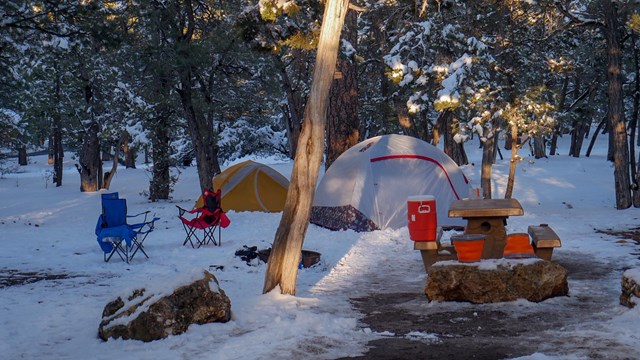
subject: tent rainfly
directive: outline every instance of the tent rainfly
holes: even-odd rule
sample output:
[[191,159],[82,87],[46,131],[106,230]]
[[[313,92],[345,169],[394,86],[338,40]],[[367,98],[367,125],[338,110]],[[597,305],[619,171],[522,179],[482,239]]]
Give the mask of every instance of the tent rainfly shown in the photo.
[[[283,210],[287,194],[289,182],[286,178],[277,171],[266,165],[249,160],[236,164],[228,168],[213,178],[212,183],[212,189],[221,189],[221,202],[223,210],[246,211],[279,212]],[[196,203],[196,207],[202,206],[202,197],[200,197]]]
[[464,226],[464,219],[448,218],[448,208],[452,201],[469,196],[470,184],[457,164],[441,150],[426,142],[413,137],[400,135],[384,135],[365,140],[346,151],[334,161],[321,180],[315,194],[311,217],[311,223],[334,230],[351,229],[357,231],[370,231],[389,228],[396,229],[407,226],[407,198],[416,195],[433,195],[436,199],[436,207],[438,226]]

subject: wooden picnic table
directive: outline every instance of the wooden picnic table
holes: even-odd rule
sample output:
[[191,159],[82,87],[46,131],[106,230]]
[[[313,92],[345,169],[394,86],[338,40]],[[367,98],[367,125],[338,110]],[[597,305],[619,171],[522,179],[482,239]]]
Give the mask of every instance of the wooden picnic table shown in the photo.
[[452,202],[448,211],[448,217],[460,217],[467,220],[467,225],[465,229],[465,234],[482,234],[486,236],[482,257],[486,259],[496,258],[502,258],[504,248],[506,241],[506,232],[505,225],[509,216],[522,216],[524,212],[520,203],[515,199],[470,199],[468,200],[456,200]]

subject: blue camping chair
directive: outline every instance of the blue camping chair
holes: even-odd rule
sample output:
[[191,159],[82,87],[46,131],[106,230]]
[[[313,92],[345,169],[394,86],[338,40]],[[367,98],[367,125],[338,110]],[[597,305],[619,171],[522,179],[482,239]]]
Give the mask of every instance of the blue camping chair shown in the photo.
[[[142,252],[148,259],[149,257],[144,248],[143,244],[148,234],[154,230],[155,222],[160,218],[154,217],[148,221],[147,219],[150,211],[128,216],[127,211],[126,199],[120,199],[117,192],[116,193],[102,194],[102,213],[99,217],[97,222],[95,231],[98,242],[104,254],[104,261],[107,262],[116,254],[124,261],[128,263],[135,256],[138,251]],[[127,218],[141,218],[142,222],[131,224],[127,224]]]

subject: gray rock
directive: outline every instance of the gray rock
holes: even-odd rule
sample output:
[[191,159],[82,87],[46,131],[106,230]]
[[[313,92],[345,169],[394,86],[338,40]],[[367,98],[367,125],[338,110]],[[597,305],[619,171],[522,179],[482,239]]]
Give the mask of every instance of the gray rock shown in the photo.
[[626,271],[622,276],[622,292],[620,298],[620,304],[630,308],[634,308],[637,304],[633,301],[640,299],[640,284],[638,284],[632,276],[630,272]]
[[552,297],[568,295],[567,270],[558,264],[543,260],[485,260],[481,262],[469,264],[462,264],[452,261],[436,263],[430,270],[425,288],[425,294],[430,301],[465,301],[477,304],[510,301],[518,299],[524,299],[535,302],[539,302]]
[[165,338],[170,335],[177,335],[185,332],[191,324],[203,324],[215,322],[226,322],[230,320],[231,312],[231,302],[219,285],[214,275],[205,270],[203,278],[175,289],[170,295],[160,297],[143,289],[136,289],[125,301],[119,297],[106,305],[103,312],[102,320],[99,326],[99,337],[104,340],[111,338],[133,339],[145,341],[150,341]]

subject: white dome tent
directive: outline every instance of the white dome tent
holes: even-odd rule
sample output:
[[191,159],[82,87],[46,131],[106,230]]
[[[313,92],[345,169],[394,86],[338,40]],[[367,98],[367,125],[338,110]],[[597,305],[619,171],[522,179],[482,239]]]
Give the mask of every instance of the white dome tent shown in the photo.
[[426,142],[413,137],[400,135],[384,135],[365,140],[346,151],[330,166],[319,184],[315,194],[310,223],[336,230],[350,229],[358,231],[369,231],[388,228],[395,229],[407,226],[407,198],[416,195],[432,195],[436,198],[437,220],[439,226],[464,226],[464,219],[449,218],[447,214],[450,202],[469,196],[470,184],[457,164],[441,150]]

